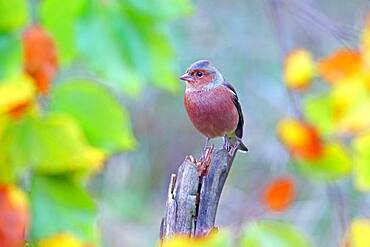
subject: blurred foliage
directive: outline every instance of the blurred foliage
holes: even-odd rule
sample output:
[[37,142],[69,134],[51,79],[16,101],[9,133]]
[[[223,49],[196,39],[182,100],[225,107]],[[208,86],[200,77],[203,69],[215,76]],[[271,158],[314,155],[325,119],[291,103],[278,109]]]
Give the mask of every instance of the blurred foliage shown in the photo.
[[23,27],[27,22],[28,16],[27,5],[27,1],[21,0],[8,1],[6,0],[1,0],[0,3],[0,8],[2,11],[2,16],[0,20],[0,31],[3,32],[14,31],[19,28]]
[[[0,191],[0,211],[8,220],[0,222],[0,246],[5,247],[23,247],[27,231],[29,244],[41,246],[99,246],[100,238],[96,228],[96,205],[85,189],[86,179],[102,169],[106,160],[114,154],[135,149],[137,145],[131,126],[130,116],[119,99],[123,95],[137,95],[144,86],[151,85],[171,91],[178,90],[174,52],[166,30],[169,22],[190,12],[192,8],[188,0],[125,1],[75,0],[58,1],[54,0],[32,1],[21,0],[9,1],[0,0],[0,9],[0,81],[0,183],[5,184]],[[24,193],[13,184],[24,184],[24,189],[30,192],[30,211],[26,197],[9,195]],[[22,206],[14,206],[14,197]],[[32,217],[31,228],[27,222]],[[12,228],[13,234],[7,231]]]
[[355,219],[351,224],[349,230],[347,234],[348,235],[346,240],[345,241],[345,246],[356,247],[365,247],[370,245],[370,221],[367,219]]
[[1,221],[0,228],[0,240],[1,246],[24,246],[24,239],[25,229],[28,229],[30,222],[30,217],[28,199],[26,193],[25,193],[15,185],[0,185],[0,217]]
[[[131,129],[129,116],[127,112],[118,102],[112,94],[103,87],[97,84],[93,84],[87,81],[71,81],[57,86],[51,93],[50,104],[50,110],[57,112],[66,113],[72,116],[77,120],[89,142],[105,151],[109,155],[122,149],[127,150],[135,148],[135,140],[132,134]],[[103,128],[105,131],[101,131]]]
[[173,91],[178,89],[174,64],[174,53],[166,33],[166,22],[190,12],[191,8],[187,0],[172,0],[108,1],[66,0],[62,2],[55,0],[46,0],[41,2],[40,11],[40,17],[46,28],[54,35],[62,63],[67,65],[76,59],[85,63],[88,69],[98,74],[108,86],[124,89],[127,93],[135,95],[143,88],[147,82],[168,90]]
[[[313,56],[308,50],[298,49],[291,51],[286,57],[284,68],[284,81],[293,99],[292,103],[296,112],[296,117],[281,120],[277,128],[278,136],[289,152],[294,166],[304,175],[312,179],[328,182],[348,177],[353,174],[354,187],[359,191],[366,192],[370,191],[370,178],[369,174],[370,154],[369,138],[370,124],[369,118],[370,82],[370,67],[368,62],[370,19],[367,19],[361,37],[360,48],[351,48],[347,47],[339,49],[332,54],[318,60],[314,62]],[[343,238],[343,246],[366,246],[370,244],[368,237],[369,231],[369,224],[367,219],[355,219],[349,227],[347,236]],[[325,93],[309,93],[309,88],[315,78],[317,83],[324,84]],[[265,244],[255,246],[269,246],[267,240]],[[293,246],[300,246],[296,242]],[[303,101],[303,107],[299,107]],[[251,237],[255,237],[255,232]]]
[[42,217],[35,217],[32,222],[31,239],[37,240],[45,238],[59,233],[68,231],[73,233],[83,240],[92,243],[97,242],[97,234],[94,229],[96,210],[93,202],[89,195],[78,185],[65,176],[58,176],[54,177],[48,176],[34,176],[32,179],[31,193],[32,215],[42,215]]
[[268,183],[265,187],[263,191],[262,200],[267,207],[272,211],[280,212],[285,210],[291,205],[295,198],[296,194],[296,190],[294,181],[289,177],[279,177],[281,178],[276,178]]
[[39,247],[88,247],[92,245],[90,245],[82,242],[73,235],[71,234],[65,233],[61,233],[52,236],[48,238],[41,240],[38,244]]
[[[367,62],[367,49],[368,31],[370,27],[370,20],[364,27],[360,49],[350,48],[340,49],[333,54],[321,59],[317,62],[317,76],[320,82],[329,84],[327,90],[324,94],[306,97],[301,87],[296,85],[303,85],[301,81],[305,81],[304,88],[306,92],[314,77],[315,69],[311,69],[314,63],[309,52],[301,49],[293,51],[286,57],[285,72],[289,77],[285,76],[286,85],[294,95],[296,90],[301,90],[304,104],[303,110],[299,108],[297,103],[296,109],[299,113],[298,119],[281,120],[277,129],[278,135],[291,154],[295,164],[304,174],[314,178],[329,181],[345,177],[353,171],[356,189],[367,192],[370,188],[370,178],[367,171],[368,164],[370,164],[368,143],[366,137],[370,129],[369,107],[370,97],[370,68]],[[353,140],[348,145],[347,139]]]
[[246,247],[307,247],[311,246],[308,241],[306,237],[301,233],[293,226],[289,224],[284,222],[272,221],[261,221],[257,222],[253,222],[247,225],[246,229],[244,230],[241,247]]
[[[293,88],[298,90],[303,89],[308,86],[316,73],[315,69],[315,65],[313,61],[312,54],[308,51],[304,49],[297,49],[292,52],[286,57],[285,62],[284,80],[289,88]],[[299,71],[299,73],[296,72]]]

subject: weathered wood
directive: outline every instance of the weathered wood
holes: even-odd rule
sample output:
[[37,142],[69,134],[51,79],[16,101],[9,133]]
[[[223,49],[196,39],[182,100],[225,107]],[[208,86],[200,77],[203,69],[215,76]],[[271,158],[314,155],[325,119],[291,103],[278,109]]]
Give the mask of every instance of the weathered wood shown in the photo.
[[177,175],[173,174],[171,175],[171,179],[168,191],[168,196],[166,206],[165,216],[162,222],[161,229],[161,239],[167,238],[175,233],[190,236],[192,232],[194,221],[196,205],[196,198],[198,187],[198,173],[196,165],[193,158],[187,157],[184,162],[180,166]]
[[214,227],[215,221],[218,205],[222,190],[231,167],[235,154],[231,156],[225,149],[221,149],[215,151],[212,158],[211,164],[209,167],[207,175],[202,177],[202,181],[200,195],[195,233],[195,237],[203,236],[207,235]]
[[191,156],[186,157],[185,161],[180,166],[176,175],[172,173],[168,193],[166,205],[165,215],[162,221],[160,233],[161,240],[167,239],[173,235],[178,234],[194,237],[205,236],[214,228],[216,215],[219,201],[226,179],[231,168],[236,151],[229,152],[224,149],[220,149],[214,150],[212,146],[206,150],[202,157],[201,161],[197,161]]
[[175,232],[184,235],[188,235],[190,236],[192,228],[193,220],[195,216],[196,202],[196,197],[198,186],[198,181],[197,168],[194,163],[187,158],[184,163],[180,166],[177,181],[175,187],[175,192],[174,196],[177,204],[176,217],[175,228]]

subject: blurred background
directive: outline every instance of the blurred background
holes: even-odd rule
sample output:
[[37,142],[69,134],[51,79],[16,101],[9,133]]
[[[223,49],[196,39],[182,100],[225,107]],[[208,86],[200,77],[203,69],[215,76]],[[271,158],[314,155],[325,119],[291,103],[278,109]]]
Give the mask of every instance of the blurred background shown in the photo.
[[[258,0],[193,0],[72,0],[60,1],[52,0],[10,1],[0,0],[0,55],[1,67],[0,112],[1,162],[2,182],[16,185],[28,195],[31,213],[29,242],[36,243],[62,232],[71,233],[81,240],[108,247],[153,246],[158,243],[160,222],[163,215],[169,179],[189,153],[199,158],[205,138],[195,130],[187,116],[183,103],[185,85],[178,78],[192,62],[201,59],[209,59],[236,88],[245,117],[244,140],[250,151],[246,154],[238,153],[222,194],[216,224],[230,233],[232,246],[239,246],[238,241],[248,238],[248,225],[260,218],[287,222],[313,246],[335,247],[343,245],[353,219],[369,217],[370,155],[365,149],[370,146],[367,136],[355,143],[355,138],[369,131],[368,111],[360,111],[349,127],[338,120],[336,102],[327,101],[337,97],[348,100],[339,104],[340,112],[351,109],[351,101],[363,97],[353,109],[369,106],[368,88],[342,88],[332,94],[349,73],[347,68],[358,62],[357,56],[361,56],[361,76],[351,78],[369,86],[368,47],[369,25],[367,21],[370,5],[369,0],[338,1]],[[88,199],[65,204],[66,200],[74,201],[86,187]],[[68,196],[62,193],[70,187],[77,190]],[[362,222],[361,228],[370,231],[370,222]],[[13,79],[23,73],[28,74],[28,79]],[[21,83],[33,80],[31,89]],[[337,51],[343,49],[350,54],[340,56]],[[56,118],[72,118],[59,123]],[[97,233],[91,233],[92,226],[97,226]],[[222,140],[212,140],[219,147]],[[64,218],[71,222],[56,223]],[[75,154],[80,151],[84,153],[81,157]],[[63,146],[73,141],[73,146]],[[8,117],[16,111],[16,117]],[[49,128],[49,133],[40,132]]]

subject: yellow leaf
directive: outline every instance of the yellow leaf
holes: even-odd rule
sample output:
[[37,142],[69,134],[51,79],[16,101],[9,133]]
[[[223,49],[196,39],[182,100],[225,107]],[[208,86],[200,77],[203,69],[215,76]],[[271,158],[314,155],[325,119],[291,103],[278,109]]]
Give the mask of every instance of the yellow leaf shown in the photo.
[[352,223],[350,227],[349,234],[348,238],[349,242],[348,246],[353,247],[369,247],[370,245],[370,221],[367,219],[357,219],[352,222]]
[[311,82],[311,81],[315,75],[315,65],[312,56],[310,52],[304,49],[298,49],[293,51],[286,57],[284,65],[284,73],[283,77],[284,81],[288,88],[293,89],[302,89],[307,87]]
[[332,119],[334,123],[335,132],[343,134],[355,134],[360,132],[370,127],[370,95],[367,89],[366,82],[364,78],[364,74],[358,74],[358,76],[352,77],[350,83],[344,83],[338,84],[333,87],[331,92],[330,99],[332,103],[333,111]]
[[0,114],[8,113],[15,109],[19,106],[26,103],[31,102],[35,94],[35,89],[32,82],[31,78],[25,75],[12,78],[4,82],[0,83]]
[[183,236],[179,235],[173,237],[169,239],[164,241],[162,247],[215,247],[219,247],[230,246],[229,236],[227,232],[223,231],[219,232],[218,231],[214,231],[206,237],[202,238],[191,239],[187,236]]
[[279,138],[282,142],[289,150],[293,156],[300,157],[308,159],[314,159],[320,157],[322,151],[322,147],[320,138],[316,129],[312,126],[302,121],[294,119],[287,118],[280,121],[277,127],[277,133]]
[[84,247],[85,245],[73,235],[68,233],[61,233],[52,236],[46,239],[42,240],[38,243],[38,247]]
[[26,194],[20,189],[14,185],[9,185],[8,189],[9,193],[9,196],[10,200],[14,206],[14,207],[21,208],[28,208],[28,199]]
[[357,79],[350,82],[352,83],[341,83],[334,86],[330,94],[330,99],[332,103],[333,111],[333,121],[336,123],[340,122],[344,118],[354,109],[363,103],[367,99],[368,95],[365,87],[361,80]]
[[105,153],[102,150],[89,145],[82,133],[81,129],[73,119],[64,114],[54,114],[43,120],[35,120],[32,124],[32,139],[30,141],[34,145],[29,147],[29,156],[35,167],[38,172],[56,174],[67,171],[87,170],[93,172],[97,171],[101,168],[106,157]]
[[368,98],[360,105],[353,109],[349,112],[336,124],[336,128],[337,132],[347,134],[355,134],[370,128],[370,98]]
[[26,164],[32,166],[36,172],[46,174],[59,174],[69,172],[79,172],[83,171],[88,173],[95,172],[101,168],[106,157],[105,151],[92,146],[88,143],[79,126],[74,120],[67,115],[63,114],[52,114],[43,118],[37,118],[29,116],[23,120],[11,125],[4,134],[2,140],[2,146],[0,146],[0,168],[9,166],[14,169],[19,168],[14,172],[21,172]]

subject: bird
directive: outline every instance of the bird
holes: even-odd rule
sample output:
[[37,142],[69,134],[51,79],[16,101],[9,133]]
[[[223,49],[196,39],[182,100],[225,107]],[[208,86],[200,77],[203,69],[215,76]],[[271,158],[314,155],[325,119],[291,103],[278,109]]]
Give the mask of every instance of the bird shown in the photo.
[[244,120],[243,114],[236,91],[232,84],[226,81],[220,71],[212,64],[207,60],[200,60],[191,64],[184,74],[179,78],[185,82],[186,86],[184,98],[184,106],[192,123],[197,130],[206,137],[206,142],[204,147],[204,151],[208,146],[211,139],[218,137],[224,137],[224,147],[227,151],[236,150],[247,152],[248,149],[242,140]]

